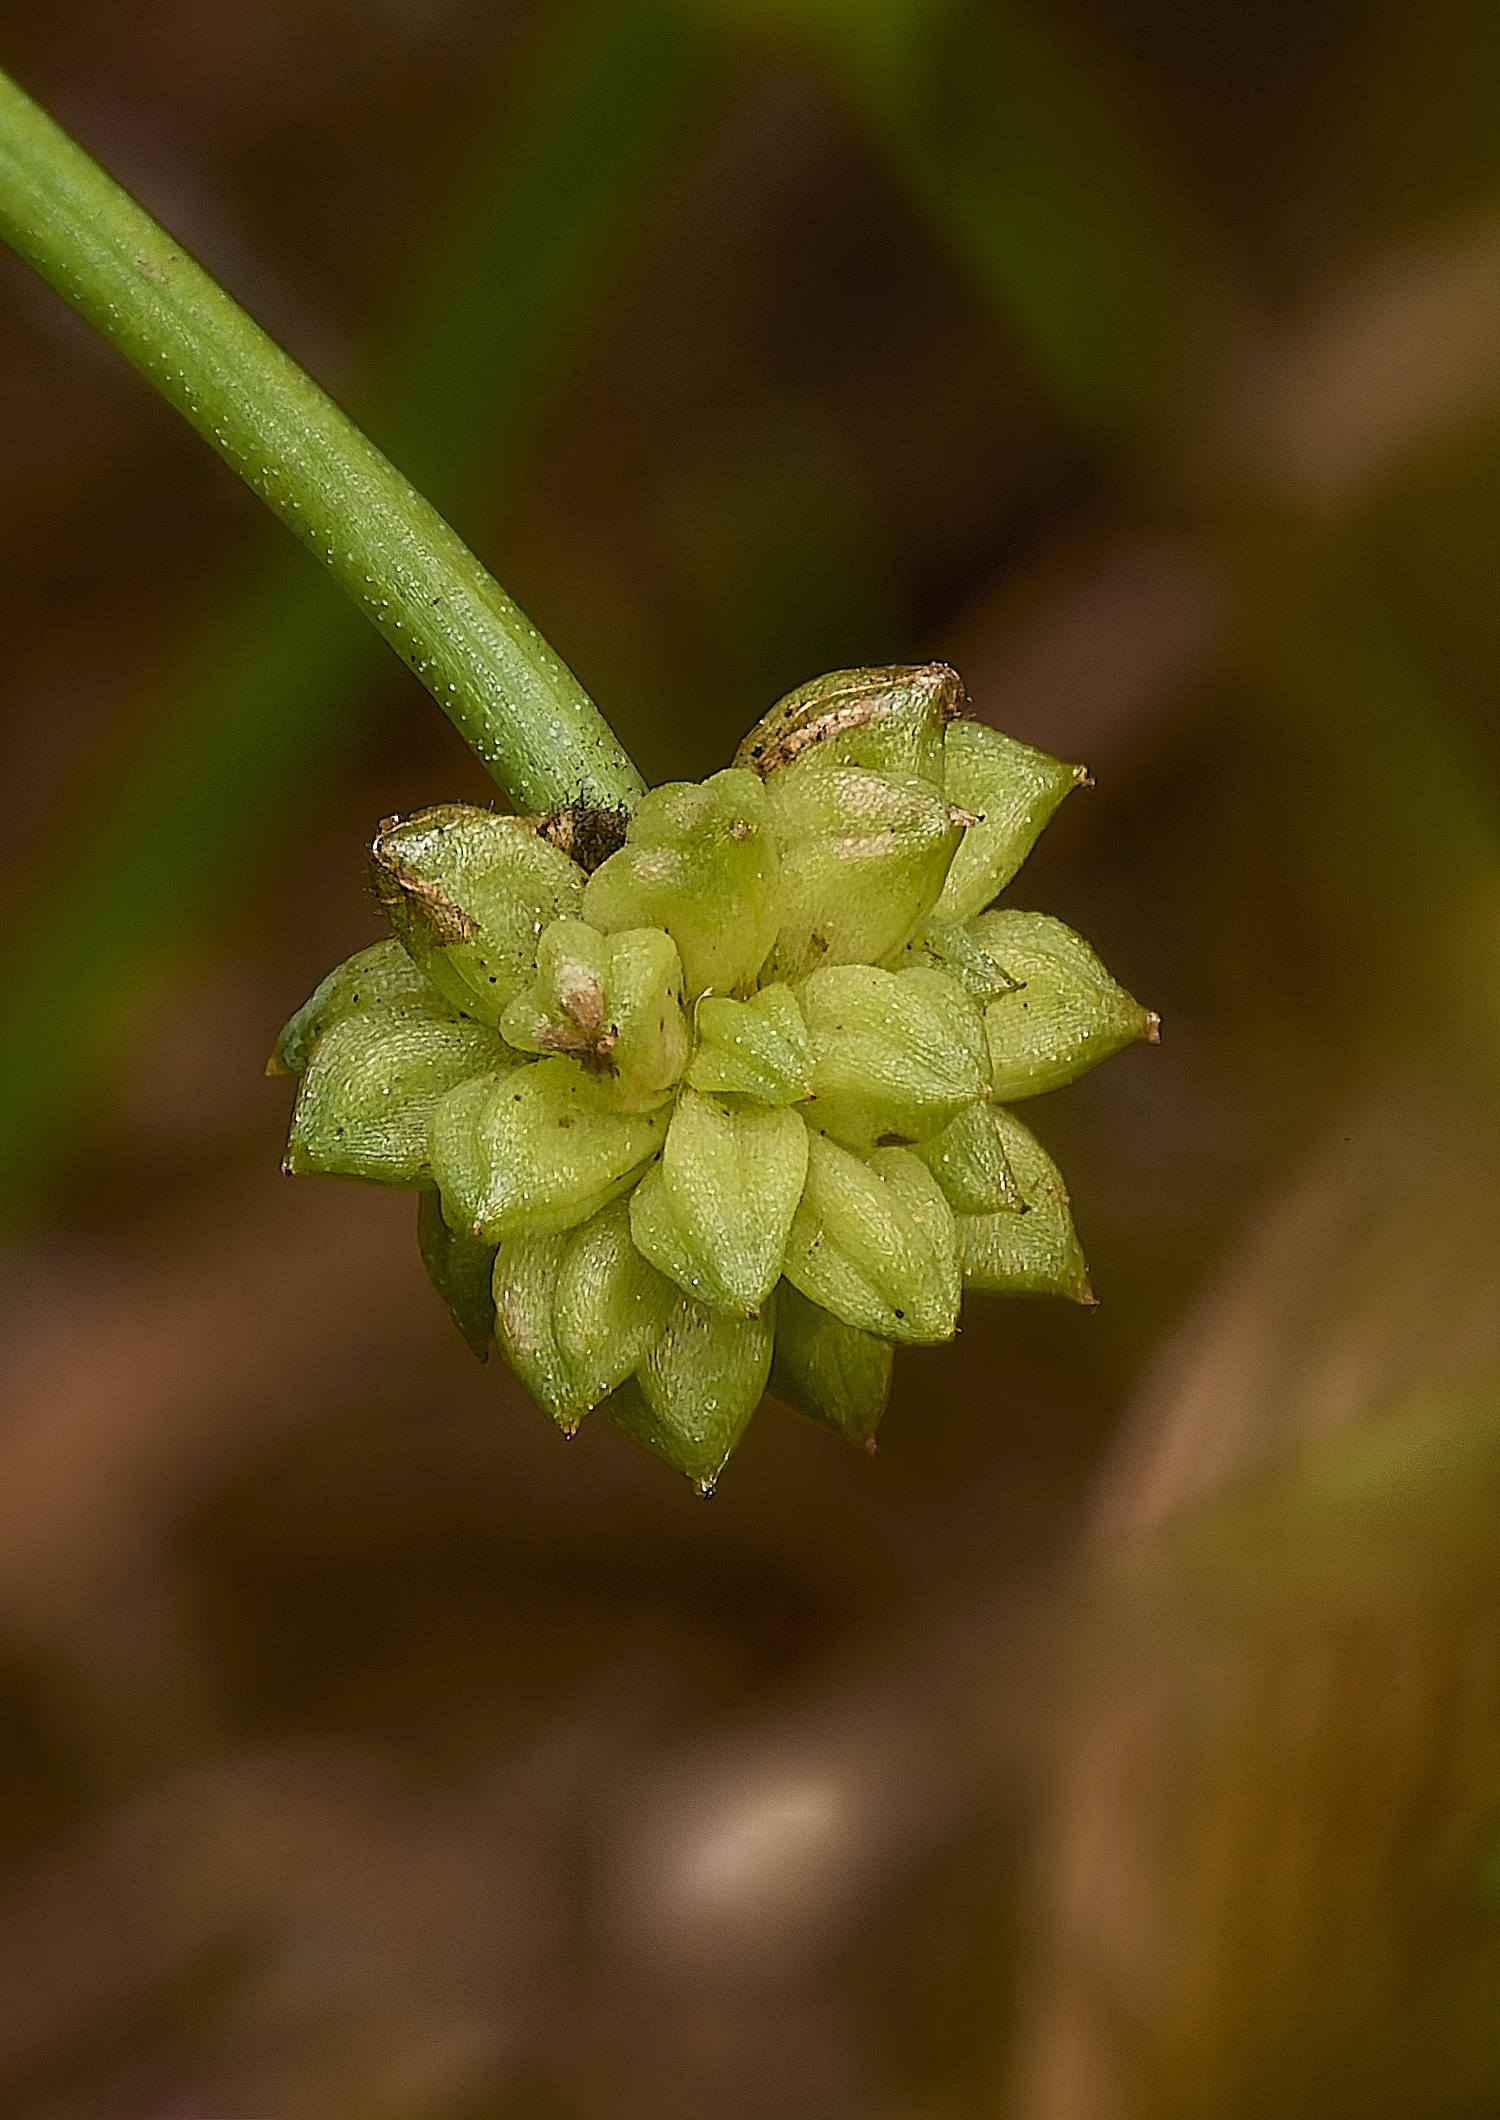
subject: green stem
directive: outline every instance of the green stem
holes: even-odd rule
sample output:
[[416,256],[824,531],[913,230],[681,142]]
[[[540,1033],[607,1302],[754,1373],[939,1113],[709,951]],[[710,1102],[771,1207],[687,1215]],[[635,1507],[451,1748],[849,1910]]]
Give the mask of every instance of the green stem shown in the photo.
[[148,215],[7,77],[0,73],[0,234],[171,402],[326,567],[439,702],[519,810],[543,813],[576,799],[633,805],[644,783],[604,720],[565,665],[449,526],[331,400]]

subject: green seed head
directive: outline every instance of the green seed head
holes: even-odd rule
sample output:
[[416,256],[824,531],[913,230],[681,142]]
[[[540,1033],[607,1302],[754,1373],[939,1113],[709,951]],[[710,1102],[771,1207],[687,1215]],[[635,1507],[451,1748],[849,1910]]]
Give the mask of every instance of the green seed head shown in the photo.
[[568,1433],[596,1406],[708,1492],[766,1390],[855,1443],[870,1443],[888,1398],[893,1345],[950,1338],[964,1289],[1092,1298],[1061,1175],[1009,1105],[1061,1085],[1157,1026],[1071,930],[1042,914],[987,910],[1080,772],[965,718],[959,679],[944,665],[834,673],[794,692],[751,731],[729,771],[654,790],[606,831],[581,832],[576,812],[536,821],[451,805],[380,827],[372,869],[393,936],[333,971],[282,1032],[270,1068],[301,1077],[285,1167],[417,1190],[421,1257],[461,1333],[481,1357],[493,1341],[542,1408]]

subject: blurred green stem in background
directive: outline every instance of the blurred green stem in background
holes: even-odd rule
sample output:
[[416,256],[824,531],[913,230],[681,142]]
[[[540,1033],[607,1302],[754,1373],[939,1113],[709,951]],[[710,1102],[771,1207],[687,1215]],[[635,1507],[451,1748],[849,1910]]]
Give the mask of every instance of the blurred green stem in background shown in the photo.
[[443,519],[338,407],[153,220],[6,76],[0,74],[0,235],[145,376],[318,558],[430,691],[518,807],[544,812],[580,797],[606,804],[630,803],[644,790],[638,775],[574,677]]
[[1211,355],[1236,320],[1243,301],[1223,246],[1118,86],[1085,48],[1038,8],[1003,0],[977,7],[968,0],[695,0],[714,14],[792,33],[824,58],[904,183],[960,265],[1001,306],[1074,426],[1112,454],[1124,454],[1160,482],[1183,442],[1184,392],[1195,402]]
[[[242,893],[249,864],[259,873],[283,825],[378,683],[382,648],[354,604],[292,547],[277,547],[184,679],[105,812],[61,849],[29,922],[0,967],[0,1217],[7,1221],[55,1157],[53,1120],[66,1118],[108,1064],[117,1028],[141,992]],[[413,325],[390,361],[376,429],[403,470],[451,510],[509,473],[568,352],[599,298],[599,284],[670,167],[701,104],[710,48],[673,13],[631,0],[604,0],[568,17],[537,59],[426,285],[416,290]]]

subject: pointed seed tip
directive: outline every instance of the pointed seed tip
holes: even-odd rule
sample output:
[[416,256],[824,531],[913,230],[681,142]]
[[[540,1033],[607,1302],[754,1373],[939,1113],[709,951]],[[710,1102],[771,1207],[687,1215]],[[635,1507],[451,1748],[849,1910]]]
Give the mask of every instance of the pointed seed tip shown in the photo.
[[873,1435],[865,1439],[863,1446],[865,1453],[874,1458],[879,1456],[878,1443]]
[[1155,1010],[1148,1010],[1145,1014],[1141,1035],[1143,1040],[1154,1045],[1160,1045],[1161,1017]]
[[1080,1285],[1073,1299],[1082,1307],[1095,1308],[1100,1307],[1100,1298],[1095,1294],[1089,1281],[1085,1280]]

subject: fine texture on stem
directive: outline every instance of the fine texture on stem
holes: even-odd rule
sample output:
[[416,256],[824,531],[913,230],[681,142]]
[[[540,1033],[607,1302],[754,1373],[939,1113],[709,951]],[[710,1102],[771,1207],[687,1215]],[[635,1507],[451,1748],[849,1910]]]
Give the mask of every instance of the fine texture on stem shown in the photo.
[[[379,697],[384,647],[331,578],[267,526],[267,550],[188,666],[157,702],[140,746],[110,778],[107,801],[72,813],[0,960],[0,1230],[13,1220],[49,1170],[83,1107],[142,1028],[141,1000],[256,889],[280,856],[294,815]],[[578,336],[628,254],[628,235],[675,167],[714,78],[712,46],[677,13],[633,0],[599,0],[543,38],[516,78],[496,84],[500,113],[484,122],[481,153],[430,262],[404,300],[408,319],[381,358],[368,412],[371,430],[454,521],[483,493],[493,499],[514,478],[544,401],[570,369]]]
[[519,809],[543,812],[577,799],[632,804],[644,789],[640,777],[575,678],[449,526],[323,392],[156,223],[8,78],[0,74],[0,235],[147,378],[325,565],[432,693]]

